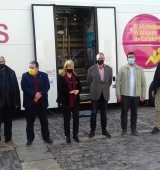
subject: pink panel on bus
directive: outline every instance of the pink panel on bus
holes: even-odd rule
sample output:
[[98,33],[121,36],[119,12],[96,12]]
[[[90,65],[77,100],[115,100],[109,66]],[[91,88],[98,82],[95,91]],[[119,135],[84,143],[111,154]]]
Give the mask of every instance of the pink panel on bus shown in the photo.
[[147,14],[140,14],[142,15],[138,15],[131,19],[126,26],[123,33],[123,46],[125,53],[126,54],[131,51],[135,53],[136,55],[136,64],[146,69],[152,68],[156,66],[160,61],[160,20],[154,16]]

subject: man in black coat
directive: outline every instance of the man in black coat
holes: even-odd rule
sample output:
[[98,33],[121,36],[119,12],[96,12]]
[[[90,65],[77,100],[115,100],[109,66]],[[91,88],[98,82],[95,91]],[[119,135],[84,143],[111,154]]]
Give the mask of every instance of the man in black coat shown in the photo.
[[160,129],[160,62],[157,66],[154,76],[152,84],[152,96],[155,97],[155,117],[154,124],[154,128],[151,133],[154,134],[155,134],[159,133]]
[[5,145],[8,146],[13,147],[17,147],[15,143],[12,140],[12,119],[16,109],[19,107],[20,109],[20,95],[19,88],[15,72],[12,69],[5,65],[5,60],[3,56],[0,56],[0,125],[2,121],[3,118],[4,120],[4,127]]
[[47,108],[48,106],[48,92],[50,88],[50,86],[48,76],[46,73],[42,72],[39,71],[39,66],[38,62],[34,61],[32,61],[31,63],[30,61],[29,71],[23,74],[22,77],[21,86],[23,93],[23,106],[25,109],[27,125],[26,129],[27,137],[27,141],[26,145],[29,146],[31,145],[33,141],[35,136],[34,131],[34,124],[36,113],[37,113],[40,120],[41,126],[41,130],[42,136],[44,141],[50,144],[52,143],[49,136],[50,136],[49,130],[48,127]]

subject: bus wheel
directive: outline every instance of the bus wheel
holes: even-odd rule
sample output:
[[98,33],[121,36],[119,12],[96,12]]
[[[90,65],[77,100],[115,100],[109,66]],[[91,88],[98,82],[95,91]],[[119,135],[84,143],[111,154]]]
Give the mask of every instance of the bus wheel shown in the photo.
[[155,106],[155,99],[156,98],[152,97],[152,87],[153,81],[150,85],[149,90],[149,105],[151,106]]

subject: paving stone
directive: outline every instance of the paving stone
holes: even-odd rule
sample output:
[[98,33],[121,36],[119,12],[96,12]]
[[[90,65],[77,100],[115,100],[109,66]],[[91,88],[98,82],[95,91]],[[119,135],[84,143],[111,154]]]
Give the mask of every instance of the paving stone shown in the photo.
[[34,161],[30,162],[26,162],[22,163],[22,170],[61,170],[60,166],[58,165],[56,161],[52,159],[47,159],[49,160]]

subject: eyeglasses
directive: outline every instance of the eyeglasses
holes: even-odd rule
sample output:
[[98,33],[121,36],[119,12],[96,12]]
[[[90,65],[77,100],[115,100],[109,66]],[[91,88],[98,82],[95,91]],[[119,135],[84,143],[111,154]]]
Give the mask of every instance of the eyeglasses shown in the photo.
[[0,64],[5,64],[5,61],[1,61],[3,62],[0,62]]

